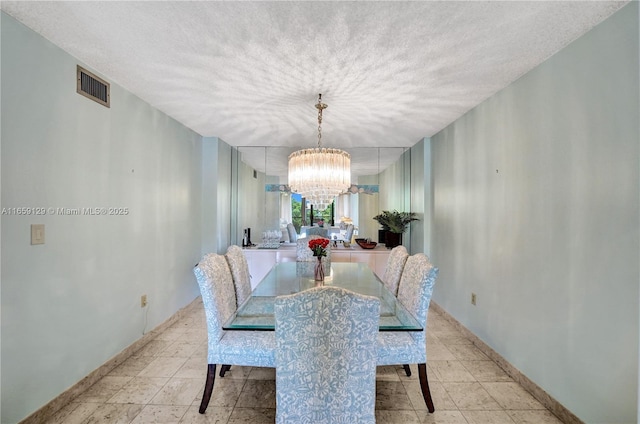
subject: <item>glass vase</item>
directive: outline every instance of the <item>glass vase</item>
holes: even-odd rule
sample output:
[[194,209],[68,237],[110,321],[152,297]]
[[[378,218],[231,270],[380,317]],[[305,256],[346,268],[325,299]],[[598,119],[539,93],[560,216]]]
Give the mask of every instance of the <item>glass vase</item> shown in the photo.
[[316,264],[314,270],[314,277],[315,281],[324,281],[325,276],[324,269],[324,265],[322,262],[322,256],[318,256]]

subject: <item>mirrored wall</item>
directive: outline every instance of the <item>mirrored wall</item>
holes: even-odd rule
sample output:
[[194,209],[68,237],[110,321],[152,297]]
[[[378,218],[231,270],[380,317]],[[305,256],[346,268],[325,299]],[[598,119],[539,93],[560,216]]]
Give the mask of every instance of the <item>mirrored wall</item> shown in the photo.
[[372,218],[383,210],[410,210],[410,150],[406,148],[357,148],[347,149],[351,156],[351,187],[336,199],[331,207],[324,211],[311,210],[310,205],[301,202],[300,196],[290,191],[287,182],[288,156],[297,149],[286,147],[239,147],[234,150],[232,168],[232,243],[242,245],[245,228],[251,228],[251,242],[255,244],[261,243],[264,232],[276,231],[283,241],[288,241],[286,225],[293,222],[299,234],[304,231],[304,227],[312,225],[322,219],[328,226],[339,227],[341,222],[350,222],[354,224],[359,237],[368,238],[377,241],[379,224]]

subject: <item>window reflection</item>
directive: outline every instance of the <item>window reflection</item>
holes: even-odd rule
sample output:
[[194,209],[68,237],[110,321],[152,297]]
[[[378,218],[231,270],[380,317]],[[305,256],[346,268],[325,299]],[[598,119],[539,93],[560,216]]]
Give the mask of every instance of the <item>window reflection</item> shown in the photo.
[[360,236],[377,239],[378,223],[372,218],[384,209],[405,209],[406,200],[409,196],[409,174],[404,165],[408,161],[402,157],[409,154],[408,148],[359,148],[347,149],[351,155],[352,171],[352,187],[345,193],[336,198],[330,208],[320,211],[311,208],[300,195],[290,192],[287,182],[287,157],[298,148],[278,147],[238,147],[234,158],[232,183],[234,192],[232,210],[234,218],[233,222],[232,243],[237,244],[241,242],[244,228],[251,228],[252,234],[260,234],[265,231],[278,230],[282,232],[281,241],[288,241],[287,224],[293,223],[297,233],[301,233],[303,227],[317,224],[321,220],[329,227],[339,228],[344,220],[354,224]]

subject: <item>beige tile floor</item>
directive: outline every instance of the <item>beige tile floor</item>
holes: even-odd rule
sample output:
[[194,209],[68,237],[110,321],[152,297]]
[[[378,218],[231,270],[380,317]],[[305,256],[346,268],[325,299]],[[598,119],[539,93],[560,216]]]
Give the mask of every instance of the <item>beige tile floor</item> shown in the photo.
[[[201,302],[194,302],[177,322],[48,420],[46,424],[133,423],[205,423],[212,424],[275,423],[275,369],[234,366],[223,378],[216,378],[213,395],[205,416],[198,413],[206,372],[206,325]],[[428,413],[421,395],[416,366],[412,365],[413,376],[407,378],[402,367],[378,367],[376,412],[377,424],[399,423],[494,424],[556,424],[561,422],[441,316],[432,309],[429,314],[427,340],[429,382],[436,410],[434,414]]]

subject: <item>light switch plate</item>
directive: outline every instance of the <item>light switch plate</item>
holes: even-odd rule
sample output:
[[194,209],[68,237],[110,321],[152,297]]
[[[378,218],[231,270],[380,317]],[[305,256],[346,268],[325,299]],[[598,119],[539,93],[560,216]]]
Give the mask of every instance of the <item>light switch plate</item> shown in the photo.
[[45,225],[43,224],[32,224],[31,227],[31,245],[45,244]]

